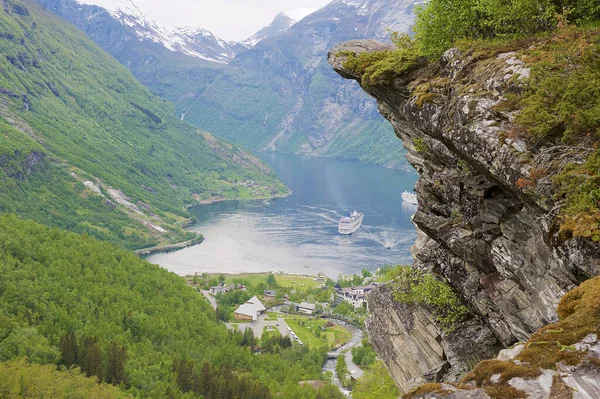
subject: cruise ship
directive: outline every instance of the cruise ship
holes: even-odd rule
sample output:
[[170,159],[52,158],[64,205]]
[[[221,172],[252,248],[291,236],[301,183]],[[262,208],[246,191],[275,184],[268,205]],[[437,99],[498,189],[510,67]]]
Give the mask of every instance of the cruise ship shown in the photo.
[[354,233],[361,226],[364,214],[363,213],[359,213],[355,210],[347,216],[340,219],[338,229],[338,233],[348,235]]
[[417,198],[415,194],[404,191],[401,195],[402,199],[406,202],[410,203],[411,204],[418,205]]

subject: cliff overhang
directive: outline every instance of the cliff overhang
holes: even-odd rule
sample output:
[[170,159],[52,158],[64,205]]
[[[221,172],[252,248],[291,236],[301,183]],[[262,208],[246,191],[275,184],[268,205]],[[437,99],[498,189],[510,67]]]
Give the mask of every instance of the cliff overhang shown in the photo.
[[[561,297],[585,280],[600,273],[600,254],[597,244],[586,238],[561,237],[557,219],[562,203],[556,195],[553,177],[561,173],[570,162],[584,162],[592,149],[581,146],[539,142],[522,135],[523,128],[517,122],[520,108],[507,105],[513,97],[527,91],[532,72],[529,60],[516,48],[479,51],[454,48],[446,51],[440,59],[426,62],[419,59],[415,66],[373,84],[365,84],[362,75],[349,66],[348,58],[358,59],[361,54],[394,50],[389,46],[372,41],[344,42],[330,51],[328,61],[341,77],[358,81],[366,92],[377,99],[380,113],[389,120],[407,150],[407,159],[421,176],[415,187],[420,205],[413,219],[419,237],[412,249],[415,267],[432,271],[445,280],[459,293],[471,310],[471,315],[453,335],[444,333],[425,309],[399,306],[387,288],[376,291],[369,299],[372,312],[367,325],[372,342],[386,363],[399,387],[404,393],[426,381],[457,381],[465,371],[500,348],[527,341],[536,330],[558,320],[556,309]],[[466,338],[473,344],[468,352],[461,349]]]

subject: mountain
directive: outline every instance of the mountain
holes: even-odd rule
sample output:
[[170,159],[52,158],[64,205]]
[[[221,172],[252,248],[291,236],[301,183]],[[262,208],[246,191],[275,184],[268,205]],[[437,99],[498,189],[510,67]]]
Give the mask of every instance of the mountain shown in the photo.
[[258,31],[258,32],[241,43],[247,47],[251,47],[255,45],[262,40],[274,36],[281,34],[287,31],[296,21],[294,20],[284,12],[280,12],[275,18],[272,23]]
[[[248,49],[239,44],[227,43],[236,56],[227,65],[217,62],[215,52],[203,52],[211,61],[167,49],[160,33],[164,30],[139,15],[135,8],[120,7],[121,12],[104,10],[96,6],[80,4],[72,0],[39,0],[42,5],[71,22],[132,71],[136,78],[156,94],[174,102],[179,116],[199,127],[254,150],[293,152],[324,155],[389,166],[405,165],[404,152],[388,123],[378,114],[376,104],[354,84],[345,83],[326,66],[326,50],[345,40],[374,37],[389,41],[390,31],[408,32],[413,20],[413,0],[336,0],[292,25],[289,16],[280,13],[272,23],[244,42]],[[141,37],[133,26],[143,26]],[[224,54],[232,54],[224,47]]]
[[413,1],[365,0],[358,1],[336,0],[291,26],[286,32],[261,41],[247,51],[239,53],[236,57],[195,100],[177,103],[190,122],[214,132],[219,136],[256,150],[309,153],[352,159],[383,165],[394,166],[404,163],[403,150],[400,142],[396,139],[390,126],[378,115],[376,103],[361,91],[356,84],[346,83],[328,68],[326,60],[327,49],[342,41],[371,36],[389,41],[390,31],[408,32],[414,18],[412,13]]
[[[137,6],[129,0],[117,1],[106,9],[92,4],[85,4],[72,0],[38,0],[41,5],[75,25],[97,44],[129,69],[139,81],[150,89],[153,93],[177,103],[198,96],[233,57],[237,50],[246,50],[242,45],[227,42],[216,37],[209,32],[199,28],[189,28],[167,29],[156,24],[144,16]],[[178,111],[181,118],[183,113]]]
[[34,1],[5,1],[4,11],[0,12],[0,125],[0,211],[11,212],[45,223],[96,236],[129,248],[137,248],[194,238],[194,234],[187,232],[180,226],[191,216],[185,209],[200,202],[226,198],[247,198],[279,195],[287,191],[265,164],[241,149],[181,121],[172,104],[152,94],[132,76],[130,72],[70,24],[46,11]]

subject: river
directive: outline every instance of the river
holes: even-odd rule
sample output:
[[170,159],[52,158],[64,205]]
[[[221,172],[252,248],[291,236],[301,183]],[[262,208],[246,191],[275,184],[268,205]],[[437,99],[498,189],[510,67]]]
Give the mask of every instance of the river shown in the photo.
[[[289,197],[269,200],[229,201],[193,207],[191,211],[199,221],[190,228],[206,236],[202,244],[169,253],[152,254],[147,259],[181,275],[204,272],[215,273],[243,273],[267,271],[282,271],[291,273],[314,274],[321,272],[332,278],[360,272],[364,268],[374,270],[383,265],[412,262],[409,250],[417,237],[410,219],[417,207],[403,202],[400,195],[404,190],[411,191],[417,179],[416,174],[406,171],[389,169],[348,161],[342,161],[329,158],[270,153],[260,155],[273,169],[277,175],[293,192]],[[365,214],[361,228],[349,237],[337,233],[338,218],[355,209]]]

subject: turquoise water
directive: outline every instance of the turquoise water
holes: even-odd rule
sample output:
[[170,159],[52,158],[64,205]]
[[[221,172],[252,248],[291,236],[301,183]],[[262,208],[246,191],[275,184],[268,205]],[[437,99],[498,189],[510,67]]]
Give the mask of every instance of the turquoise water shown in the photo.
[[[205,235],[205,241],[199,245],[174,252],[152,255],[147,259],[179,274],[189,274],[205,272],[230,273],[276,271],[306,274],[324,273],[332,278],[361,271],[363,266],[372,271],[383,264],[411,263],[409,250],[417,237],[410,219],[417,207],[403,202],[400,195],[404,190],[411,191],[418,177],[414,173],[325,158],[283,154],[261,154],[262,158],[269,163],[278,176],[293,192],[289,197],[269,200],[231,201],[199,206],[190,209],[199,222],[190,228]],[[338,235],[337,230],[338,219],[354,209],[365,214],[361,228],[350,236]]]

